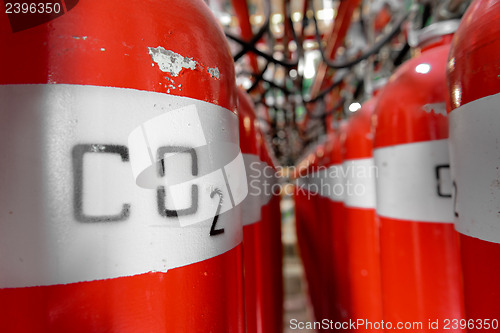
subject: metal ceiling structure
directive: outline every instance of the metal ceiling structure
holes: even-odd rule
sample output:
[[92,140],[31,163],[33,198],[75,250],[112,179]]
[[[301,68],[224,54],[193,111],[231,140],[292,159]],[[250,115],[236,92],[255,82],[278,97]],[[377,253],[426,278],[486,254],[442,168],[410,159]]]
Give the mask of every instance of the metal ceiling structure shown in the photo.
[[349,110],[355,110],[357,104],[369,98],[377,79],[386,78],[404,60],[408,58],[410,49],[406,37],[415,30],[436,21],[460,15],[463,11],[462,1],[360,0],[209,0],[208,3],[226,32],[236,64],[237,83],[250,93],[257,107],[257,113],[279,160],[284,165],[294,164],[308,145],[313,144],[334,125],[336,119],[348,117]]

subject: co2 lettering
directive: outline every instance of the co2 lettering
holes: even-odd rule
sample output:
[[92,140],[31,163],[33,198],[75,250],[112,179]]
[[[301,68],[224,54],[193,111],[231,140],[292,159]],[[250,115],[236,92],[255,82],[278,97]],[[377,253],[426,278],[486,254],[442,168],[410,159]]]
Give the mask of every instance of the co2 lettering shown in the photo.
[[[72,157],[73,179],[74,185],[73,198],[74,216],[77,221],[86,223],[93,222],[117,222],[126,220],[130,217],[131,204],[127,203],[123,204],[121,211],[114,215],[91,216],[86,214],[83,210],[83,203],[85,199],[83,193],[84,166],[83,162],[85,154],[97,153],[102,154],[116,154],[120,155],[122,162],[129,162],[129,151],[127,147],[122,145],[98,144],[78,144],[72,148]],[[199,192],[198,185],[191,185],[191,203],[189,207],[180,209],[170,209],[165,205],[166,195],[166,191],[164,186],[158,186],[157,191],[157,202],[158,212],[160,216],[167,218],[190,215],[194,214],[198,211],[199,199]],[[192,163],[191,168],[191,172],[192,176],[198,176],[198,157],[195,150],[189,147],[175,146],[162,146],[157,149],[157,173],[160,178],[165,176],[165,166],[163,158],[166,154],[173,153],[186,153],[190,155]],[[218,221],[223,195],[219,189],[215,189],[211,192],[210,197],[219,196],[219,204],[212,223],[209,235],[214,236],[224,233],[224,229],[216,229],[216,225]]]
[[[171,210],[165,207],[165,202],[166,194],[164,186],[159,186],[157,192],[158,210],[161,216],[172,217],[191,215],[196,213],[198,209],[198,185],[191,185],[191,206],[187,208],[178,210]],[[196,151],[191,148],[179,146],[165,146],[157,148],[157,163],[158,177],[165,177],[165,166],[163,157],[167,154],[172,153],[190,153],[192,162],[191,173],[194,177],[198,175],[198,161]]]
[[440,197],[445,198],[449,198],[453,197],[451,193],[444,193],[442,189],[443,182],[442,171],[448,170],[449,172],[450,166],[449,164],[443,164],[441,165],[437,165],[435,168],[435,173],[437,184],[437,195]]

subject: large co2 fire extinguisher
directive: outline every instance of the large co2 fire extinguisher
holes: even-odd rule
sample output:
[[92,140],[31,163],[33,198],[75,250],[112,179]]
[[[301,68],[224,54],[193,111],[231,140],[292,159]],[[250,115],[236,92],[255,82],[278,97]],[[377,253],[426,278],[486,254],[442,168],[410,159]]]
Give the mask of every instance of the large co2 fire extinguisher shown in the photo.
[[[379,223],[375,211],[376,200],[375,195],[375,181],[376,171],[373,158],[373,136],[371,124],[371,120],[376,103],[377,97],[373,97],[362,105],[361,109],[349,118],[346,128],[346,135],[343,144],[343,169],[346,177],[345,186],[345,213],[347,224],[347,232],[349,260],[349,275],[351,287],[351,308],[353,320],[364,320],[372,322],[380,322],[382,318],[382,299],[380,265]],[[375,332],[376,330],[367,327],[363,332]]]
[[348,318],[349,298],[349,273],[347,268],[348,260],[346,229],[343,201],[345,197],[341,150],[341,131],[333,130],[325,137],[325,141],[321,147],[321,156],[315,177],[319,195],[316,200],[316,207],[318,214],[318,225],[317,238],[320,246],[321,262],[326,263],[319,267],[318,272],[322,278],[321,293],[324,309],[324,318],[337,321],[342,321]]
[[248,191],[243,160],[238,144],[238,125],[233,63],[223,34],[204,1],[67,1],[36,6],[36,11],[21,12],[7,2],[0,15],[0,43],[6,52],[0,52],[0,136],[4,144],[0,150],[0,332],[244,332],[242,265],[242,230],[240,205]]
[[245,287],[246,321],[247,332],[281,332],[283,324],[283,310],[282,258],[281,241],[281,219],[279,207],[279,196],[274,193],[277,189],[276,173],[259,129],[256,125],[256,118],[250,97],[240,89],[237,94],[239,98],[240,142],[245,161],[249,192],[242,204],[243,216],[243,232]]
[[[267,173],[262,173],[267,178],[271,178],[269,184],[273,184],[269,192],[272,196],[268,202],[267,195],[263,196],[265,200],[262,209],[262,222],[268,224],[268,232],[266,236],[266,240],[270,246],[266,253],[269,258],[267,271],[272,282],[269,285],[272,292],[273,297],[269,301],[269,303],[264,306],[262,311],[267,312],[262,317],[262,321],[269,323],[269,332],[283,332],[284,298],[283,271],[283,251],[281,233],[281,192],[280,187],[273,187],[273,185],[279,185],[276,179],[273,181],[269,173],[274,172],[275,177],[282,177],[276,168],[277,164],[271,149],[268,145],[265,139],[263,129],[259,127],[261,130],[257,132],[257,139],[260,159],[264,162]],[[266,254],[265,250],[262,254]]]
[[344,125],[338,127],[327,135],[324,142],[317,150],[320,154],[318,169],[314,175],[316,187],[319,194],[316,199],[317,223],[317,236],[321,261],[324,264],[317,269],[323,279],[322,286],[322,292],[324,312],[322,318],[338,321],[343,321],[349,318],[350,299],[347,242],[347,235],[344,204],[345,192],[342,162],[342,136]]
[[335,223],[341,223],[337,219],[338,207],[334,203],[338,198],[332,189],[339,179],[336,175],[331,176],[330,171],[336,166],[332,166],[334,162],[334,149],[339,148],[335,145],[337,137],[337,133],[330,133],[321,140],[316,149],[316,155],[318,159],[318,164],[311,177],[311,189],[315,195],[312,198],[316,213],[316,219],[310,223],[314,223],[314,238],[316,241],[317,258],[320,264],[315,268],[315,273],[318,277],[318,297],[320,309],[317,318],[319,320],[327,319],[336,320],[340,320],[341,316],[339,311],[341,287],[341,276],[347,273],[339,267],[338,255],[339,243],[339,235],[336,231]]
[[[419,44],[421,55],[403,64],[392,77],[380,94],[375,113],[374,159],[377,170],[376,208],[380,221],[381,264],[384,320],[392,322],[410,322],[419,321],[427,325],[429,320],[438,320],[442,324],[445,319],[463,319],[463,307],[460,263],[456,233],[453,228],[452,189],[448,151],[448,123],[445,104],[446,96],[446,70],[450,39],[458,24],[456,21],[446,21],[427,27],[419,33]],[[441,324],[438,329],[445,330]]]
[[347,222],[345,216],[345,208],[344,204],[346,195],[345,178],[345,173],[342,165],[343,161],[342,154],[342,144],[344,140],[346,125],[345,121],[342,121],[337,124],[337,128],[329,136],[329,144],[330,164],[328,165],[327,174],[329,185],[328,194],[329,192],[328,210],[330,214],[331,232],[331,243],[333,274],[334,278],[330,286],[334,291],[333,307],[330,312],[330,318],[340,321],[345,321],[351,318],[351,290],[349,278],[349,258],[347,234]]
[[317,159],[317,164],[313,169],[309,179],[309,190],[311,194],[310,201],[314,208],[315,212],[314,218],[310,218],[308,222],[313,231],[313,237],[315,244],[315,257],[319,264],[314,267],[314,273],[318,280],[316,285],[317,291],[318,307],[315,311],[316,319],[321,320],[328,317],[333,297],[332,290],[329,286],[332,281],[331,248],[330,231],[330,225],[329,221],[330,215],[328,209],[328,193],[322,189],[322,185],[326,176],[325,165],[329,163],[330,157],[327,153],[328,149],[328,141],[327,137],[322,137],[315,150],[315,154]]
[[325,264],[320,261],[320,246],[317,237],[317,223],[319,216],[314,199],[318,196],[317,183],[314,177],[318,167],[318,163],[317,146],[306,153],[304,158],[297,164],[296,171],[293,177],[295,182],[295,190],[294,197],[295,205],[296,227],[297,240],[304,269],[307,282],[308,293],[313,307],[315,318],[320,320],[324,318],[325,312],[324,306],[325,302],[325,293],[323,289],[321,276],[318,274],[319,268]]
[[500,19],[500,1],[474,1],[468,9],[453,40],[447,67],[448,72],[450,135],[450,153],[454,198],[454,215],[456,222],[456,228],[459,233],[463,271],[465,307],[468,331],[498,331],[500,316],[500,289],[498,282],[500,275],[500,266],[498,259],[500,252],[500,236],[499,219],[500,215],[499,148],[500,136],[498,130],[500,119],[498,104],[500,97],[500,86],[498,81],[500,76],[499,58],[500,50],[500,27],[498,23]]

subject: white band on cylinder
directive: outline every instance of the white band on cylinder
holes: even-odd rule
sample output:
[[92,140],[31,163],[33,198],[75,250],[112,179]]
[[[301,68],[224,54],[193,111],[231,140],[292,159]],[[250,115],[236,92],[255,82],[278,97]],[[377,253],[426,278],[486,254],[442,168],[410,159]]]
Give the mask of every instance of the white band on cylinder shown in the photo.
[[[0,288],[62,284],[130,276],[150,272],[165,272],[169,269],[187,265],[217,256],[237,246],[242,240],[241,205],[247,191],[244,163],[238,144],[238,120],[235,114],[219,106],[188,98],[131,89],[82,85],[52,84],[0,85],[0,140],[5,143],[1,149],[0,170],[4,171],[0,178]],[[152,154],[164,154],[161,167],[141,145],[139,137],[129,146],[129,134],[142,125],[146,129]],[[136,183],[137,171],[153,166],[153,181],[140,188]],[[184,121],[180,126],[168,121]],[[146,152],[147,158],[139,157]],[[193,172],[194,159],[197,167]]]

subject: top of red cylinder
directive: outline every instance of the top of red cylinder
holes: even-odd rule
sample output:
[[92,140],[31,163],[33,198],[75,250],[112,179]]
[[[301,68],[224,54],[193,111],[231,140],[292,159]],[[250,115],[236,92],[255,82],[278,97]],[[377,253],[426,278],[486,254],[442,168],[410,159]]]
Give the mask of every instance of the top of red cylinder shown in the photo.
[[0,69],[0,84],[73,84],[105,86],[136,89],[194,98],[222,106],[232,111],[236,110],[236,90],[233,60],[223,32],[207,5],[200,0],[140,1],[126,1],[110,0],[106,1],[71,1],[72,5],[61,9],[62,13],[39,22],[33,13],[29,22],[24,22],[26,15],[0,14],[0,44],[6,52],[0,52],[0,62],[5,65]]
[[450,90],[450,111],[472,101],[500,92],[500,67],[498,55],[500,54],[500,0],[476,0],[469,6],[453,39],[449,56],[448,67],[448,82]]
[[437,36],[451,36],[450,33],[457,24],[453,23],[447,26],[442,24],[437,25],[445,28],[440,33],[429,27],[422,40],[427,48],[420,55],[408,61],[399,67],[380,94],[373,119],[375,129],[374,148],[416,142],[444,139],[448,138],[448,123],[446,113],[447,88],[446,79],[446,72],[447,60],[451,38],[436,40]]
[[352,115],[348,120],[346,127],[346,133],[343,150],[343,160],[369,158],[373,156],[372,148],[373,146],[373,135],[371,125],[371,120],[377,102],[377,98],[375,96],[362,104],[361,108]]
[[409,35],[408,42],[411,47],[418,47],[423,52],[430,48],[442,45],[450,44],[451,37],[457,30],[460,24],[460,20],[447,20],[445,21],[437,22],[430,25],[418,31],[411,32]]

